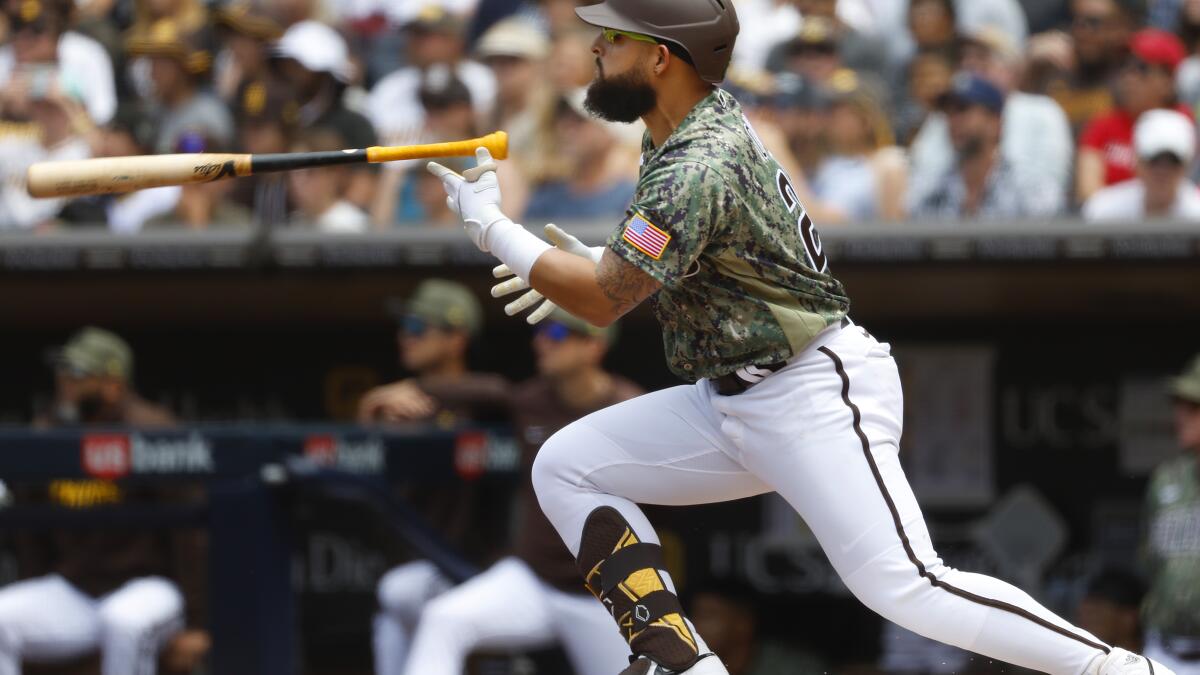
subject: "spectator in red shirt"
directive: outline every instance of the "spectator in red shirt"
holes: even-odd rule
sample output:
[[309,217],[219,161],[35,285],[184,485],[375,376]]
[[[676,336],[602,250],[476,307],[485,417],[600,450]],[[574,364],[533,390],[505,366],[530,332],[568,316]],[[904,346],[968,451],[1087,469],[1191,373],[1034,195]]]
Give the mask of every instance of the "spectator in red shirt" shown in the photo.
[[1076,176],[1077,199],[1081,204],[1101,188],[1134,178],[1137,159],[1133,146],[1133,130],[1138,117],[1148,110],[1173,107],[1190,116],[1190,112],[1177,102],[1174,83],[1175,71],[1187,54],[1181,41],[1173,34],[1157,29],[1144,29],[1133,36],[1130,43],[1130,56],[1118,75],[1115,92],[1117,107],[1109,113],[1096,117],[1084,130],[1080,139]]

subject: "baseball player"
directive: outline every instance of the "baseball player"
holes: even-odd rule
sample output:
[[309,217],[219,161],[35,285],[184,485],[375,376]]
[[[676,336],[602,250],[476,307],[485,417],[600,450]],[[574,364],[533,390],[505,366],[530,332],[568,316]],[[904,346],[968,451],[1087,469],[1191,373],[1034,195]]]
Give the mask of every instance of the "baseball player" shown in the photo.
[[938,558],[898,457],[903,395],[890,349],[847,319],[849,300],[830,270],[818,236],[788,177],[761,144],[732,96],[713,86],[723,79],[739,28],[730,0],[607,0],[575,10],[584,21],[601,28],[592,48],[598,70],[586,102],[594,114],[612,121],[644,120],[643,160],[634,200],[624,220],[601,250],[557,250],[503,215],[493,161],[483,149],[463,177],[432,163],[473,241],[552,302],[596,325],[607,325],[652,296],[671,370],[694,384],[658,391],[593,413],[559,431],[543,445],[532,472],[539,503],[572,553],[587,585],[614,616],[635,655],[626,675],[726,674],[726,669],[687,620],[663,564],[657,536],[636,503],[680,505],[738,499],[777,490],[805,519],[847,587],[869,608],[919,634],[1013,664],[1059,675],[1104,675],[1171,672],[1141,656],[1114,648],[1052,614],[1019,589],[998,580],[945,567]]

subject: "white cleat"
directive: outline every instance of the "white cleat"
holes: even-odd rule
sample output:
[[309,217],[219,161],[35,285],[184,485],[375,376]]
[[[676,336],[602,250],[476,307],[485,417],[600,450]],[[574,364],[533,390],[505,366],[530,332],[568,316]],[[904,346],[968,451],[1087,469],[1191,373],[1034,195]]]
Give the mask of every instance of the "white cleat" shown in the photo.
[[1097,675],[1175,675],[1173,671],[1150,659],[1119,648],[1113,648],[1100,664]]
[[655,663],[645,656],[639,656],[619,675],[730,675],[722,662],[716,655],[710,653],[702,656],[688,669],[681,671],[674,671]]

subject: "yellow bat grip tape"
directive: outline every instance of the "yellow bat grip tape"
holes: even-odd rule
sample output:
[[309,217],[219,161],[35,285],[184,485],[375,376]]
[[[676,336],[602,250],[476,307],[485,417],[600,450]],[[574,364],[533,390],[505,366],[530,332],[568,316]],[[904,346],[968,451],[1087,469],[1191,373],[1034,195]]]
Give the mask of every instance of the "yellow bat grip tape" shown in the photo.
[[473,156],[477,147],[486,147],[494,158],[500,160],[506,159],[508,154],[507,134],[501,130],[483,137],[461,141],[409,146],[374,146],[367,149],[368,162],[372,163],[414,159],[460,156]]

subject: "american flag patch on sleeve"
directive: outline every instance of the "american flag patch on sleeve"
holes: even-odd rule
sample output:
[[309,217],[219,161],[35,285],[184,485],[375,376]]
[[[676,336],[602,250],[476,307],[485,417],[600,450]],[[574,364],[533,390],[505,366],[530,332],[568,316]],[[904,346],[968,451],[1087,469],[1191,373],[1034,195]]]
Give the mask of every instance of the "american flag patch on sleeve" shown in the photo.
[[652,224],[639,214],[635,212],[623,231],[622,238],[643,253],[656,260],[661,258],[671,238],[670,234]]

